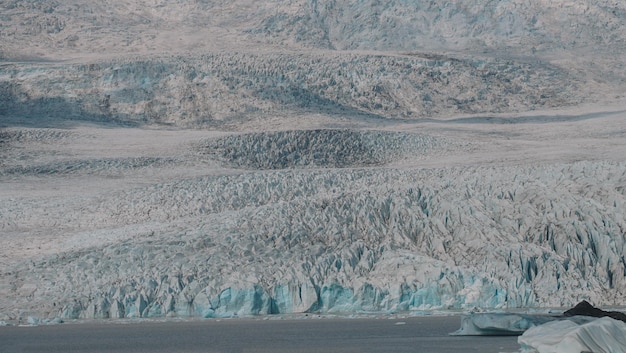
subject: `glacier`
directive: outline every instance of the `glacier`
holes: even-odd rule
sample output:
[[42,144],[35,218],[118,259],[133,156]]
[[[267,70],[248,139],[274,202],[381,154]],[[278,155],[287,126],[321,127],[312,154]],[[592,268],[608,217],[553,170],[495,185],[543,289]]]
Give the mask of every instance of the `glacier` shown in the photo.
[[3,231],[16,232],[28,225],[75,233],[78,241],[94,225],[120,240],[30,259],[7,268],[0,281],[3,296],[14,299],[0,308],[8,315],[15,310],[38,311],[45,317],[78,318],[105,318],[178,316],[221,317],[304,312],[392,312],[442,309],[501,308],[567,306],[586,298],[600,304],[618,305],[626,287],[624,278],[623,239],[626,168],[622,163],[585,162],[550,166],[424,169],[341,169],[283,170],[198,178],[140,187],[85,199],[69,199],[61,206],[56,199],[30,200],[22,205],[3,200]]
[[[626,123],[624,54],[626,5],[613,1],[436,1],[308,0],[268,1],[261,7],[249,0],[192,2],[128,0],[42,2],[11,0],[3,10],[0,52],[0,258],[0,322],[56,321],[85,318],[224,317],[300,313],[386,313],[455,310],[566,307],[585,299],[600,305],[623,305],[626,292]],[[525,329],[533,319],[520,315],[513,323]],[[480,330],[484,324],[473,322],[466,330]]]
[[626,324],[621,320],[613,319],[611,315],[623,316],[622,312],[603,312],[599,309],[594,308],[586,302],[582,302],[599,315],[607,315],[600,317],[588,316],[583,313],[572,316],[566,312],[562,314],[549,313],[537,314],[506,312],[471,313],[461,317],[461,328],[450,335],[496,336],[511,335],[519,336],[520,351],[524,353],[573,353],[596,352],[600,353],[619,352],[626,350]]

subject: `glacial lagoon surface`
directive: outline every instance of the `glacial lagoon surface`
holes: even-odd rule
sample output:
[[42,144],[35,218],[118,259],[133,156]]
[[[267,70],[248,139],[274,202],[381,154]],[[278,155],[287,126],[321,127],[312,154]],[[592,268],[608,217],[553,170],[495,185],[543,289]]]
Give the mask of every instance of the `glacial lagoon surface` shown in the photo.
[[293,353],[318,352],[428,352],[436,353],[469,352],[519,352],[519,347],[516,336],[449,336],[450,333],[458,329],[461,319],[459,315],[443,316],[353,318],[331,318],[312,315],[296,318],[282,319],[278,317],[194,320],[98,320],[79,322],[69,322],[57,325],[23,326],[0,327],[0,352],[118,352],[122,353],[157,352],[289,352]]

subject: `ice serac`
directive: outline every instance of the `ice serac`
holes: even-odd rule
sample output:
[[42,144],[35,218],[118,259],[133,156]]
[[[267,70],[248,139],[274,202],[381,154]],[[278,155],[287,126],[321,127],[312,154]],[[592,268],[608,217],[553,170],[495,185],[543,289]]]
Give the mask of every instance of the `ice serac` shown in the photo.
[[545,324],[531,328],[518,338],[523,353],[581,353],[586,352],[603,353],[626,352],[626,323],[607,317],[603,317],[581,325],[569,320],[562,320],[549,322]]

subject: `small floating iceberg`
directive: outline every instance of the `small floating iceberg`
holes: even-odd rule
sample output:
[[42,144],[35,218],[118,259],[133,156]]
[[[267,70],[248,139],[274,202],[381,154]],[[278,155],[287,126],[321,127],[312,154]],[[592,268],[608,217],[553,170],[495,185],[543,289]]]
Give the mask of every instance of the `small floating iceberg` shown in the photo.
[[522,353],[580,353],[584,352],[603,353],[611,353],[626,352],[626,323],[607,317],[603,317],[584,324],[578,324],[569,320],[561,320],[553,321],[528,329],[523,335],[518,338],[518,342],[521,346]]

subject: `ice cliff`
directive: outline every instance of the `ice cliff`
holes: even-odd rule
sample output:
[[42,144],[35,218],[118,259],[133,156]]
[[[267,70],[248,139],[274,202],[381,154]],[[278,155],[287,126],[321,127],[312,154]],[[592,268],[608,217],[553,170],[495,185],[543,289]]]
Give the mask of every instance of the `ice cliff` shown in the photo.
[[332,312],[395,311],[481,307],[490,308],[542,306],[567,306],[586,298],[600,304],[620,303],[626,289],[624,254],[626,172],[623,163],[585,162],[550,166],[423,169],[327,169],[304,171],[245,172],[235,175],[195,178],[69,201],[64,207],[54,200],[33,200],[20,206],[3,199],[3,232],[18,232],[28,227],[53,227],[76,235],[96,227],[102,235],[133,234],[127,240],[31,260],[6,269],[1,279],[3,295],[16,299],[5,311],[20,307],[69,318],[83,317],[222,316],[301,312]]

